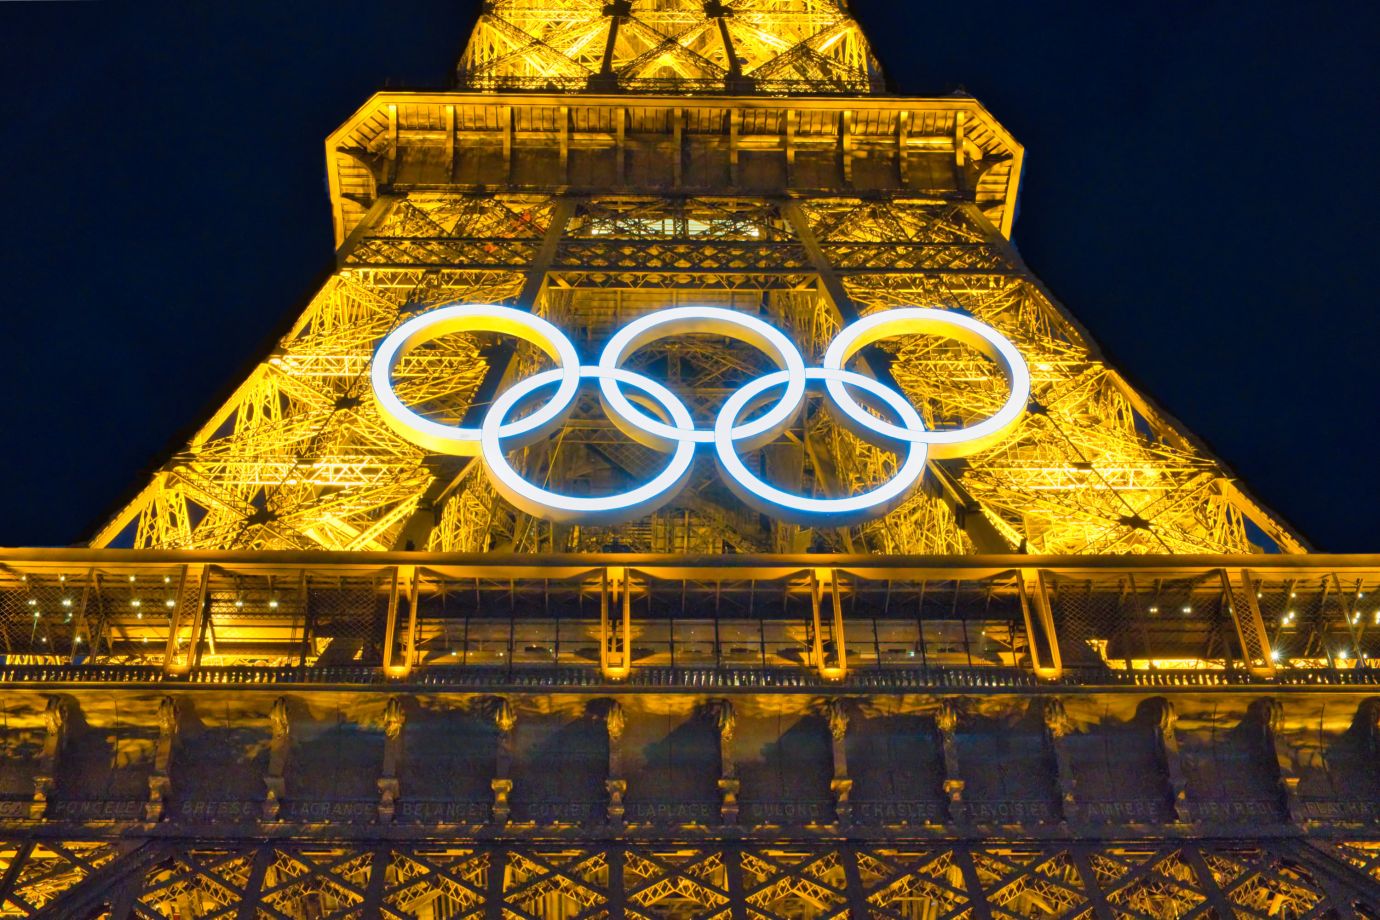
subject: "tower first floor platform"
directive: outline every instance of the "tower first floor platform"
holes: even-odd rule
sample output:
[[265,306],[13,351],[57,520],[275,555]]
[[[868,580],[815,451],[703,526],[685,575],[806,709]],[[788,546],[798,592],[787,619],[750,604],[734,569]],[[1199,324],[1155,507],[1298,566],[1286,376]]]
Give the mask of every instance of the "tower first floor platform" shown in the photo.
[[1371,649],[1380,564],[1357,556],[1042,559],[1038,557],[496,557],[72,551],[8,551],[0,584],[6,650],[0,831],[0,916],[106,917],[735,918],[896,917],[1374,917],[1380,880],[1380,702]]

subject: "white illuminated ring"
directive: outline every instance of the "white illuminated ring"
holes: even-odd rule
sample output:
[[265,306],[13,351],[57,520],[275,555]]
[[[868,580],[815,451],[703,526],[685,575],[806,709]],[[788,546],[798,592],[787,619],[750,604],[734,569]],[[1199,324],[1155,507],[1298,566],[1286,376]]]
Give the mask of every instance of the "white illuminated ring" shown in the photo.
[[[777,372],[752,381],[733,394],[726,402],[717,418],[714,431],[716,456],[729,487],[745,502],[763,513],[794,523],[844,525],[881,515],[891,510],[907,497],[923,475],[927,458],[927,445],[915,438],[904,439],[905,460],[890,481],[867,492],[840,498],[815,498],[796,495],[770,485],[748,469],[739,456],[732,433],[739,416],[759,395],[771,388],[788,382],[788,372]],[[836,368],[810,368],[805,373],[808,381],[823,381],[829,389],[832,402],[832,387],[855,386],[875,396],[894,412],[908,431],[923,431],[923,421],[913,406],[893,389],[859,373]],[[877,418],[858,407],[876,428]]]
[[[726,483],[742,500],[763,513],[793,522],[842,526],[887,513],[906,498],[923,475],[927,458],[962,456],[986,448],[1012,431],[1030,401],[1031,379],[1026,363],[1010,341],[988,326],[965,315],[939,309],[911,307],[883,311],[848,325],[828,347],[821,368],[806,368],[798,347],[781,331],[758,317],[718,307],[676,307],[641,316],[613,335],[596,366],[582,366],[573,343],[550,322],[515,308],[490,305],[448,305],[404,322],[381,343],[371,369],[371,382],[381,414],[389,427],[413,443],[440,453],[480,457],[496,490],[520,510],[551,520],[615,523],[648,515],[672,499],[688,479],[699,444],[713,444]],[[493,403],[478,429],[428,420],[399,400],[391,378],[400,360],[419,345],[456,332],[485,332],[527,340],[541,348],[559,366],[516,383]],[[889,386],[844,367],[859,350],[885,337],[908,334],[941,335],[973,347],[1000,365],[1011,393],[997,414],[969,428],[931,432],[906,397]],[[564,496],[528,482],[514,469],[505,452],[550,435],[574,408],[581,380],[598,380],[601,402],[616,426],[633,440],[671,455],[667,468],[646,484],[616,495],[592,497]],[[761,448],[785,431],[799,415],[808,388],[821,383],[839,422],[860,437],[905,453],[894,478],[862,494],[835,498],[804,498],[769,485],[747,468],[739,453]],[[620,366],[630,353],[666,335],[698,333],[721,335],[757,346],[781,369],[744,385],[727,399],[710,430],[698,430],[686,404],[664,385]],[[538,389],[555,387],[552,397],[528,415],[506,422]],[[624,387],[639,391],[635,406]],[[860,405],[849,387],[866,393]],[[775,388],[783,391],[778,401],[769,396]]]
[[560,383],[550,403],[528,416],[503,428],[499,433],[504,438],[524,435],[551,422],[572,405],[579,383],[581,362],[573,344],[556,326],[539,317],[516,308],[493,305],[451,305],[426,312],[401,324],[386,337],[376,353],[371,370],[372,387],[384,421],[397,433],[421,446],[440,453],[464,456],[479,455],[481,429],[447,425],[428,419],[406,405],[396,395],[391,378],[398,362],[416,347],[449,333],[486,332],[517,337],[535,344],[557,363]]
[[[746,342],[762,350],[787,375],[787,385],[779,403],[770,411],[752,421],[734,428],[731,438],[749,450],[763,446],[776,438],[790,423],[802,404],[806,386],[804,359],[793,341],[777,328],[757,317],[725,308],[709,307],[681,307],[662,310],[638,318],[623,328],[609,341],[600,357],[598,365],[604,372],[618,369],[630,353],[651,342],[670,335],[698,333],[716,334]],[[600,379],[601,400],[607,413],[625,434],[641,443],[664,450],[683,441],[707,444],[715,442],[715,435],[712,429],[696,429],[692,422],[671,426],[654,418],[633,405],[622,392],[618,377],[606,376]]]
[[1007,435],[1022,417],[1029,403],[1031,384],[1029,369],[1020,353],[1010,341],[990,327],[965,315],[941,309],[909,307],[882,311],[854,322],[839,333],[826,351],[822,364],[826,370],[840,370],[862,348],[881,339],[901,334],[932,334],[954,339],[976,349],[997,363],[1007,379],[1010,392],[1008,399],[996,414],[973,426],[961,429],[932,431],[919,427],[901,427],[877,418],[864,410],[848,393],[842,379],[828,379],[826,385],[831,399],[855,426],[899,441],[929,444],[931,456],[937,459],[969,455],[989,447]]
[[[677,440],[668,466],[650,482],[624,493],[593,497],[568,496],[536,486],[520,475],[507,459],[503,443],[507,438],[504,420],[526,396],[538,389],[564,379],[561,370],[551,370],[523,380],[504,393],[491,407],[482,425],[482,458],[494,486],[508,501],[525,512],[553,521],[577,521],[595,523],[616,523],[648,515],[676,496],[691,471],[696,445],[688,439]],[[689,430],[694,423],[684,403],[669,389],[646,376],[618,368],[579,367],[579,376],[584,379],[611,380],[641,390],[664,408],[672,423],[679,428]],[[517,439],[520,444],[538,440],[559,424],[560,413],[541,427],[531,427]],[[560,409],[568,410],[573,403],[573,399]],[[554,398],[547,406],[557,405]]]

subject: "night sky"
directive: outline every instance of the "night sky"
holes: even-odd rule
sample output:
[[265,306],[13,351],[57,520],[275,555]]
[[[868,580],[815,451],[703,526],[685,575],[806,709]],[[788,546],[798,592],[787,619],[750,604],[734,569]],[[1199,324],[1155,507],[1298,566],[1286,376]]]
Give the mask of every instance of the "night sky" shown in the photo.
[[[1380,379],[1377,258],[1377,7],[1363,2],[930,3],[923,0],[854,0],[896,90],[911,95],[973,93],[1027,148],[1016,240],[1027,261],[1135,382],[1207,441],[1256,493],[1323,551],[1379,552]],[[333,251],[322,146],[325,136],[378,88],[445,88],[479,5],[459,0],[306,0],[183,2],[0,2],[0,158],[5,184],[0,256],[5,357],[0,546],[79,543],[219,402],[330,272]]]

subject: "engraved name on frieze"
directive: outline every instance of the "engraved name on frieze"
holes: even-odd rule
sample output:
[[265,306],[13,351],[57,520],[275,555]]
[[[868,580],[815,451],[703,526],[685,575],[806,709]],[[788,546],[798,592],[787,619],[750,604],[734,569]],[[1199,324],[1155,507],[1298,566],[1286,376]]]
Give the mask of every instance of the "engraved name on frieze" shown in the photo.
[[820,822],[833,820],[833,803],[808,801],[806,802],[760,802],[750,803],[745,806],[743,812],[746,819],[756,822]]
[[1045,801],[971,802],[965,803],[968,818],[979,823],[1004,823],[1047,822],[1055,820],[1054,809],[1051,803]]
[[629,816],[635,821],[650,822],[690,822],[703,823],[718,822],[721,810],[717,804],[696,803],[640,802],[628,806]]
[[521,810],[526,820],[533,820],[543,822],[557,822],[588,821],[597,812],[602,813],[604,809],[602,802],[597,806],[587,803],[530,803]]
[[1089,801],[1081,803],[1076,807],[1072,816],[1079,820],[1097,822],[1103,821],[1120,822],[1157,822],[1170,819],[1168,803],[1147,799],[1129,800]]
[[491,805],[487,802],[406,801],[401,801],[398,806],[397,817],[398,821],[426,823],[436,822],[447,823],[486,823],[490,818]]
[[59,819],[90,820],[134,819],[140,816],[143,802],[134,801],[60,801],[50,802],[47,817]]
[[945,808],[942,803],[929,801],[896,801],[857,801],[853,802],[855,819],[864,823],[893,823],[898,822],[919,823],[939,823],[945,818]]
[[1270,800],[1196,800],[1191,803],[1194,815],[1200,819],[1229,820],[1251,820],[1266,819],[1272,821],[1278,821],[1280,817],[1280,803]]

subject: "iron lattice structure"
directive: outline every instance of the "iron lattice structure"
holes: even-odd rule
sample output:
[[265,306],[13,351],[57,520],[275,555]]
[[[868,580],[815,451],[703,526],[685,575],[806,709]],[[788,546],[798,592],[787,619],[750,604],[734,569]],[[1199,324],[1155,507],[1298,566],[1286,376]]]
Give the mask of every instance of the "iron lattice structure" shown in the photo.
[[[889,96],[859,24],[840,0],[494,0],[484,5],[451,92],[376,94],[325,144],[339,261],[335,273],[233,395],[83,549],[1,551],[0,917],[472,920],[927,920],[1380,917],[1380,605],[1380,559],[1317,556],[1193,437],[1129,384],[1024,265],[1010,242],[1023,150],[976,100]],[[590,357],[626,320],[669,305],[719,305],[762,317],[791,335],[811,361],[847,322],[900,305],[932,305],[972,315],[1015,341],[1035,375],[1031,407],[1012,438],[964,461],[932,461],[923,488],[886,517],[847,529],[788,526],[745,508],[705,465],[671,506],[625,526],[552,525],[509,507],[473,461],[430,454],[394,435],[376,409],[367,377],[377,343],[416,312],[453,301],[512,305],[552,319]],[[408,354],[395,372],[400,396],[438,420],[472,422],[503,387],[544,365],[526,346],[484,335],[451,335]],[[934,427],[988,416],[1006,395],[992,364],[959,344],[910,335],[865,352],[857,369],[897,385]],[[895,457],[852,436],[814,401],[784,438],[746,458],[774,481],[814,496],[858,492],[891,475]],[[643,479],[664,460],[621,435],[588,393],[560,435],[513,456],[530,479],[598,492]],[[668,382],[702,424],[765,360],[742,344],[694,334],[641,349],[630,365]]]

